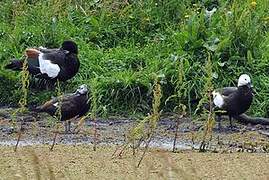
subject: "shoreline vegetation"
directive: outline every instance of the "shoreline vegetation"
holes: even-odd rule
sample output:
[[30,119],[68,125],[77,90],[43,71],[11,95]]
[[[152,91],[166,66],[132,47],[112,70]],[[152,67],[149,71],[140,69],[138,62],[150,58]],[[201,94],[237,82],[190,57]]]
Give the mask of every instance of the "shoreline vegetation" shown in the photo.
[[[0,136],[1,142],[16,143],[16,148],[9,146],[0,146],[1,155],[0,164],[0,176],[9,179],[86,179],[90,177],[97,179],[163,179],[167,178],[198,179],[265,179],[269,177],[268,171],[269,161],[268,155],[269,77],[269,31],[268,0],[253,0],[239,1],[213,0],[191,1],[165,0],[161,1],[149,0],[104,0],[81,1],[73,0],[23,0],[17,1],[1,0],[0,5]],[[80,71],[74,78],[65,83],[58,83],[54,90],[35,90],[35,78],[29,77],[26,70],[22,73],[5,70],[4,66],[13,58],[22,58],[26,48],[41,46],[51,48],[59,47],[62,42],[69,39],[75,41],[79,47]],[[50,142],[52,132],[60,130],[57,118],[51,118],[43,114],[35,114],[27,109],[40,104],[53,97],[72,92],[81,84],[88,84],[91,92],[91,108],[88,114],[76,124],[87,133],[80,135],[76,134],[59,137],[58,143],[53,151],[49,151],[49,146],[43,142]],[[245,72],[250,76],[254,87],[254,100],[247,113],[235,118],[244,122],[233,129],[215,130],[215,113],[210,106],[207,112],[202,103],[212,103],[211,92],[216,88],[237,85],[236,79]],[[167,139],[175,152],[150,147],[150,143]],[[187,141],[198,147],[189,151],[177,151],[176,146]],[[20,146],[19,141],[40,142],[40,145]],[[82,145],[72,144],[72,138],[83,143]],[[98,140],[111,143],[106,146],[100,145]],[[122,121],[108,118],[113,117],[126,117]],[[122,149],[113,157],[116,148]],[[123,142],[123,146],[116,146],[117,142]],[[172,115],[170,119],[163,116],[165,114]],[[258,122],[265,125],[252,125]]]
[[[269,98],[268,94],[269,80],[268,72],[269,68],[269,36],[268,32],[269,23],[267,11],[269,7],[267,0],[250,0],[242,2],[221,0],[217,1],[183,1],[179,4],[177,0],[157,2],[149,0],[145,1],[88,1],[90,2],[68,0],[30,1],[15,1],[11,3],[6,0],[2,0],[0,4],[1,15],[0,36],[0,62],[1,66],[0,79],[0,105],[17,105],[21,97],[21,74],[2,69],[12,57],[21,58],[25,49],[29,47],[45,46],[50,48],[59,46],[64,39],[72,39],[78,43],[81,68],[78,74],[61,88],[64,92],[71,92],[74,88],[83,83],[88,84],[95,93],[96,101],[96,112],[98,116],[120,115],[129,116],[138,116],[147,114],[151,109],[154,81],[158,77],[163,92],[160,107],[164,112],[174,112],[179,102],[185,106],[187,115],[193,115],[198,104],[195,100],[203,98],[207,81],[208,71],[205,67],[210,56],[212,72],[210,76],[212,87],[235,86],[237,77],[243,73],[248,73],[252,79],[255,95],[253,104],[247,114],[251,116],[268,117]],[[56,91],[37,91],[30,89],[27,98],[28,106],[40,104],[52,96],[56,96]]]

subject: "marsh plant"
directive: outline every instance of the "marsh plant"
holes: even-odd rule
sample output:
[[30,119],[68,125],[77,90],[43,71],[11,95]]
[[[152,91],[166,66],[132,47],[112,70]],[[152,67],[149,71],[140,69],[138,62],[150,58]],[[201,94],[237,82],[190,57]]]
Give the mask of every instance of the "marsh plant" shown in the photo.
[[[59,98],[58,101],[57,107],[54,117],[56,119],[52,122],[54,129],[54,133],[53,142],[50,149],[52,151],[54,147],[58,133],[59,133],[59,129],[61,117],[62,117],[61,110],[63,98],[63,93],[61,89],[60,83],[61,82],[57,81],[56,92],[56,97]],[[69,123],[67,122],[66,122],[64,123]]]
[[[143,141],[145,143],[145,147],[144,148],[143,153],[138,163],[137,167],[139,167],[143,159],[151,141],[153,137],[161,114],[160,107],[162,95],[162,93],[160,81],[156,75],[153,87],[153,95],[152,110],[151,114],[150,114],[141,121],[130,131],[129,137],[129,141],[132,145],[133,143],[133,148],[139,148],[139,147]],[[139,141],[137,147],[135,147],[135,141]]]
[[94,122],[94,143],[93,150],[96,151],[97,141],[97,117],[98,103],[97,105],[98,97],[96,83],[97,85],[97,79],[96,77],[93,81],[92,85],[91,88],[92,86],[91,93],[91,104],[92,102],[91,107],[92,107],[91,110],[91,116],[90,116],[91,118]]
[[161,113],[160,109],[162,94],[161,86],[160,82],[160,78],[161,77],[154,74],[154,79],[153,90],[152,111],[145,117],[134,125],[134,126],[126,135],[127,138],[125,143],[122,145],[116,148],[116,149],[112,155],[113,158],[119,150],[118,156],[121,157],[125,151],[128,147],[131,147],[133,151],[134,156],[141,146],[143,143],[145,146],[143,152],[139,161],[137,165],[137,167],[139,167],[149,147],[149,145],[154,135]]
[[20,106],[19,110],[20,112],[24,112],[27,111],[27,107],[26,109],[28,96],[29,86],[29,73],[27,69],[28,69],[27,60],[25,59],[23,64],[21,76],[21,88],[22,96],[20,100],[19,101],[19,106]]
[[[206,81],[203,92],[204,96],[203,97],[200,101],[197,109],[196,110],[202,109],[202,115],[200,115],[206,119],[203,129],[202,138],[202,140],[199,149],[200,151],[204,151],[206,147],[206,146],[212,138],[212,130],[215,123],[215,114],[213,108],[213,104],[212,93],[214,88],[212,82],[213,78],[212,74],[213,74],[212,68],[211,55],[209,51],[206,64],[204,69],[205,71],[206,76],[205,77],[205,81]],[[206,109],[205,107],[206,105]]]
[[[14,112],[13,117],[13,125],[17,126],[18,125],[15,119],[17,115],[17,113],[25,113],[27,110],[27,101],[28,97],[29,79],[29,73],[27,70],[28,66],[27,65],[27,60],[25,57],[25,61],[24,59],[21,75],[21,90],[22,94],[18,104],[19,104],[19,108]],[[18,136],[14,151],[17,151],[17,149],[20,139],[22,135],[23,127],[23,120],[21,120],[21,122],[20,126],[18,130]]]
[[63,98],[63,93],[61,89],[60,83],[61,82],[57,81],[56,92],[56,97],[59,98],[59,102],[57,103],[59,103],[57,107],[58,107],[56,111],[55,115],[56,121],[57,119],[58,123],[61,118],[62,117],[61,110]]
[[180,121],[186,116],[187,112],[186,113],[187,108],[186,105],[183,104],[182,99],[182,90],[186,89],[187,87],[187,83],[185,82],[184,65],[184,59],[181,59],[178,64],[178,79],[176,85],[176,89],[178,101],[178,105],[175,107],[174,111],[175,111],[177,115],[176,120],[176,126],[174,139],[173,146],[173,152],[177,151],[176,150],[176,141],[178,137],[178,130]]

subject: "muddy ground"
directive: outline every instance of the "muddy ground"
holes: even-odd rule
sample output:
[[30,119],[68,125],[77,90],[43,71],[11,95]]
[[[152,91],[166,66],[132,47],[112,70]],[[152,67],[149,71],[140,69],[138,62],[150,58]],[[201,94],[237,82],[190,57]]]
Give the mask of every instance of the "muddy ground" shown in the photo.
[[[5,108],[0,110],[0,148],[1,154],[0,167],[1,165],[0,179],[19,179],[17,178],[36,179],[39,175],[46,179],[50,178],[61,179],[87,179],[87,177],[102,179],[172,179],[178,177],[186,179],[269,179],[269,174],[268,170],[269,166],[269,126],[257,126],[236,124],[237,128],[232,130],[228,128],[229,121],[223,119],[223,129],[220,131],[214,128],[210,141],[206,148],[206,152],[200,153],[198,151],[201,141],[203,133],[203,121],[192,121],[188,118],[180,120],[179,131],[176,145],[177,149],[177,153],[171,153],[173,144],[175,129],[175,121],[173,117],[166,115],[162,117],[158,125],[155,135],[150,144],[150,149],[142,163],[141,168],[135,168],[143,152],[143,148],[139,149],[134,157],[132,154],[132,148],[127,148],[119,157],[120,148],[112,159],[112,155],[116,149],[125,143],[128,132],[134,125],[135,120],[115,117],[97,120],[97,152],[93,151],[93,143],[94,123],[89,119],[87,119],[79,134],[60,134],[56,140],[57,144],[51,153],[48,146],[52,143],[53,133],[56,129],[52,119],[45,114],[38,116],[31,114],[14,114],[14,109]],[[17,152],[13,152],[13,148],[16,143],[18,127],[22,127],[23,131]],[[62,132],[65,129],[61,125],[57,130]],[[76,123],[72,123],[72,129],[74,129]]]

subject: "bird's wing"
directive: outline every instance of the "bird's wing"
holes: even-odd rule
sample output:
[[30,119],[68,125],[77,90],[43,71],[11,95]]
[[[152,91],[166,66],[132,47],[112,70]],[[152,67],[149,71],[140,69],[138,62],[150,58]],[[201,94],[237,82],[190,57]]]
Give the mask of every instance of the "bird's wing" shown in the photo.
[[83,111],[84,105],[82,104],[80,104],[81,96],[80,94],[75,94],[75,93],[68,97],[64,96],[66,97],[62,100],[60,105],[59,105],[61,108],[61,120],[67,120],[72,118],[76,116],[80,116],[81,111]]
[[41,53],[38,58],[39,58],[39,60],[40,70],[42,74],[46,74],[51,78],[56,78],[59,74],[62,69],[66,64],[66,63],[65,59],[66,55],[65,51],[59,50],[56,51],[48,53]]
[[51,115],[53,115],[55,112],[57,108],[58,99],[57,98],[53,98],[55,99],[52,99],[46,102],[42,105],[39,106],[35,108],[35,111],[40,112],[46,112],[50,114]]
[[39,64],[38,57],[36,58],[29,58],[28,56],[27,61],[28,66],[31,65],[32,66],[39,67]]
[[56,50],[58,51],[55,51],[47,53],[43,53],[43,56],[45,60],[49,60],[51,63],[60,65],[61,66],[65,64],[66,63],[65,59],[66,57],[66,53],[67,55],[66,51],[60,50]]
[[40,47],[36,49],[43,53],[51,53],[61,50],[59,48],[47,49],[49,48]]
[[218,107],[219,108],[223,108],[226,104],[228,100],[229,102],[229,96],[233,96],[234,92],[236,92],[237,88],[235,87],[226,87],[218,89],[217,89],[212,93],[213,97],[213,101],[214,105]]
[[236,91],[237,91],[237,87],[223,87],[225,88],[216,89],[215,91],[220,93],[220,94],[224,96],[228,96]]
[[[58,52],[62,52],[66,54],[69,51],[61,50],[58,48],[49,49],[41,47],[37,48],[30,48],[26,49],[25,54],[28,58],[37,59],[38,59],[39,54],[41,53],[45,54],[49,54],[49,56],[58,56],[56,55],[60,53]],[[53,58],[54,57],[50,58],[53,59]],[[58,57],[57,58],[58,60]]]
[[75,94],[68,94],[64,95],[52,98],[52,99],[46,102],[42,105],[36,108],[38,110],[36,111],[47,112],[52,112],[54,113],[57,109],[58,108],[60,107],[69,110],[67,109],[71,109],[73,108],[72,103],[69,102],[71,102],[74,95]]

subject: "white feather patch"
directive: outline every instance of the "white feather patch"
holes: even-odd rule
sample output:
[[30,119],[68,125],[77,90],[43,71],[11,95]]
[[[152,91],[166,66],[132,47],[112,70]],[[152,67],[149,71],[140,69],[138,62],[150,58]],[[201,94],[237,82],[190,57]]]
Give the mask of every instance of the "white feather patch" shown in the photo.
[[224,104],[224,100],[222,95],[218,92],[213,91],[212,95],[213,93],[213,102],[217,107],[222,108],[223,104]]
[[44,59],[44,54],[42,53],[40,53],[38,58],[39,60],[40,70],[42,74],[46,74],[50,77],[53,78],[57,77],[60,71],[60,67],[56,64],[51,63],[51,61],[49,60]]
[[53,104],[53,106],[57,107],[59,103],[57,102]]

